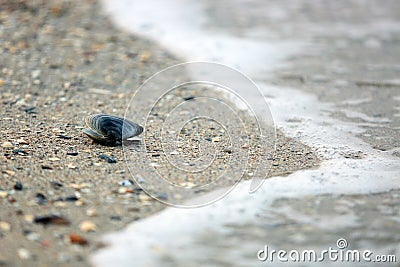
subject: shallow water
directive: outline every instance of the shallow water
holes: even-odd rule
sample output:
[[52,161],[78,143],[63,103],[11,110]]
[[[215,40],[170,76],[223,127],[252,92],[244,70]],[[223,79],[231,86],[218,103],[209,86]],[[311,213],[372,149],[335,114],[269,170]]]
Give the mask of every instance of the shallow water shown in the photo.
[[[271,84],[274,74],[286,69],[298,56],[309,55],[323,58],[322,48],[316,40],[322,36],[341,36],[333,46],[345,46],[347,38],[361,40],[367,39],[366,46],[380,45],[374,38],[388,38],[398,31],[394,25],[400,25],[389,7],[385,8],[372,1],[369,6],[355,1],[332,4],[328,7],[329,12],[318,2],[299,1],[294,4],[274,1],[262,2],[238,0],[232,1],[189,1],[137,1],[103,1],[105,9],[113,18],[116,24],[136,34],[155,40],[179,57],[189,61],[215,61],[237,68],[253,79],[267,98],[277,127],[289,136],[315,148],[324,158],[320,169],[299,171],[286,177],[275,177],[267,180],[255,194],[248,194],[249,181],[242,182],[226,197],[217,203],[198,209],[188,210],[169,208],[160,213],[130,225],[124,230],[106,237],[111,246],[95,254],[92,260],[97,266],[200,266],[248,266],[269,264],[257,261],[256,252],[265,245],[290,248],[309,248],[322,249],[334,245],[340,234],[350,237],[351,229],[358,227],[365,229],[359,213],[350,208],[345,212],[334,211],[330,214],[296,214],[293,203],[305,201],[311,196],[310,203],[319,204],[315,196],[325,195],[366,194],[365,205],[369,205],[368,194],[400,189],[400,159],[391,154],[396,147],[385,151],[374,149],[372,144],[360,138],[367,126],[373,129],[383,127],[398,129],[395,113],[387,112],[385,116],[374,117],[361,110],[359,105],[369,102],[369,98],[349,92],[346,88],[318,89],[313,90],[296,86]],[[398,235],[392,240],[380,243],[376,237],[352,239],[356,247],[373,249],[377,252],[395,252],[399,239]],[[308,236],[301,233],[305,229],[299,228],[298,233],[289,235],[290,224],[297,225],[305,224],[316,230]],[[343,10],[344,3],[355,13],[354,18],[344,11],[332,18],[333,12]],[[276,203],[283,198],[295,199],[278,209]],[[336,89],[336,96],[327,101],[323,97]],[[330,75],[313,77],[316,84]],[[345,120],[335,114],[345,112]],[[382,233],[384,226],[375,230]],[[258,97],[250,93],[246,97]],[[351,95],[344,100],[340,96]],[[354,76],[360,75],[354,70]]]

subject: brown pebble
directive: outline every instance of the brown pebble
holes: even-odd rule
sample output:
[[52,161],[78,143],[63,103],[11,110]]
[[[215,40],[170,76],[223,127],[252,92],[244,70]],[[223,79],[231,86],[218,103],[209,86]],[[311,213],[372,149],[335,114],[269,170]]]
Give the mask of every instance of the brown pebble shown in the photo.
[[72,244],[85,245],[89,244],[88,243],[87,239],[86,239],[83,237],[77,234],[71,234],[70,236],[69,234],[69,239]]

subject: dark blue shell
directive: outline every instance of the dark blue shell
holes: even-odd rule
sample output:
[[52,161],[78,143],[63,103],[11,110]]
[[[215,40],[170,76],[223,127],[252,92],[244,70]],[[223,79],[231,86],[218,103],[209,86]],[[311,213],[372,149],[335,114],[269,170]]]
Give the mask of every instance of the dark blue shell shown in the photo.
[[82,131],[91,138],[97,142],[102,143],[111,144],[116,143],[120,143],[124,140],[139,135],[143,132],[143,127],[135,123],[120,117],[115,116],[106,114],[96,114],[88,116],[85,121],[88,128],[83,129]]

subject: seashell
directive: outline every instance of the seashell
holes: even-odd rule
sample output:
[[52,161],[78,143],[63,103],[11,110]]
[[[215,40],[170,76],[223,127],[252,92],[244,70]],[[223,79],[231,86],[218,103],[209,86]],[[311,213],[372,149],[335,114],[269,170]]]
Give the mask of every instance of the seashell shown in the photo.
[[95,114],[87,117],[85,121],[87,128],[82,129],[83,132],[95,141],[101,144],[108,145],[120,145],[122,141],[135,136],[140,135],[143,131],[143,127],[135,123],[120,117],[115,116],[106,114]]

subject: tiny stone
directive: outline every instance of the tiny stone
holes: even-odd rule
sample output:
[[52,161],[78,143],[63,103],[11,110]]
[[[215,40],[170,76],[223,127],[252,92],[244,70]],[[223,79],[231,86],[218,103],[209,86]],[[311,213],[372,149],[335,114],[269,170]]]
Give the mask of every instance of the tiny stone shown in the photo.
[[24,214],[24,220],[27,222],[32,223],[34,220],[34,216],[30,214],[26,214],[25,216]]
[[67,152],[67,155],[72,156],[77,156],[78,154],[78,152]]
[[23,190],[23,186],[21,182],[16,182],[15,186],[14,184],[14,189],[19,191]]
[[29,114],[36,114],[37,112],[36,111],[36,107],[27,107],[29,108],[25,108],[24,111]]
[[80,225],[80,227],[81,231],[86,233],[87,232],[95,232],[96,230],[96,226],[93,222],[89,221],[83,221]]
[[99,158],[104,160],[108,162],[109,163],[117,163],[117,160],[114,158],[110,156],[102,154],[102,155],[97,156],[99,157]]
[[188,97],[184,97],[182,98],[186,101],[189,101],[195,99],[195,97],[194,96],[190,96]]
[[23,248],[19,248],[17,252],[18,256],[22,259],[25,260],[30,258],[31,256],[31,254],[27,249]]
[[70,236],[69,234],[69,239],[72,244],[87,245],[88,243],[88,241],[86,239],[79,235],[75,234],[71,234]]
[[121,216],[115,215],[114,215],[110,216],[110,218],[111,220],[120,221],[122,220]]
[[17,142],[20,144],[24,144],[28,145],[29,143],[29,142],[21,138],[16,140],[18,141]]
[[245,144],[241,147],[245,149],[250,147],[250,145],[249,144]]
[[34,222],[38,224],[49,225],[47,224],[64,225],[68,225],[71,223],[66,218],[55,215],[46,215],[48,216],[44,216],[36,217],[34,218]]
[[150,52],[146,52],[148,51],[144,52],[143,52],[140,57],[140,61],[143,62],[147,62],[151,56]]
[[97,215],[97,213],[96,209],[92,208],[90,208],[86,210],[86,215],[90,217],[93,217]]
[[40,238],[40,234],[35,232],[31,232],[27,234],[26,237],[29,241],[38,241]]
[[14,154],[19,155],[25,156],[29,154],[29,153],[23,150],[19,149],[14,149],[13,152]]
[[0,229],[5,232],[9,232],[11,229],[11,227],[9,223],[4,221],[0,221]]
[[69,196],[63,199],[61,200],[68,202],[74,202],[79,200],[77,196]]
[[121,187],[118,189],[118,193],[121,194],[125,194],[127,192],[127,188],[125,187]]
[[219,137],[215,137],[211,139],[213,143],[214,142],[220,142],[221,138]]
[[81,200],[79,200],[75,202],[75,206],[83,206],[84,204],[85,203]]
[[53,188],[56,189],[60,189],[63,185],[60,183],[56,181],[51,181],[50,183]]
[[0,191],[0,198],[4,198],[8,196],[8,192],[6,191]]
[[53,158],[49,158],[49,161],[54,161],[52,162],[56,161],[59,161],[60,159],[56,157],[51,157]]
[[73,138],[72,137],[64,135],[57,135],[58,138],[63,139],[69,140]]
[[28,239],[30,241],[38,241],[40,238],[40,234],[35,232],[31,232],[26,235],[26,239]]
[[76,166],[71,163],[66,166],[70,169],[75,169],[78,167]]
[[41,193],[37,193],[35,197],[36,198],[36,202],[41,205],[44,204],[48,203],[47,202],[47,199],[45,195]]
[[227,148],[228,149],[224,149],[224,153],[225,152],[229,154],[233,153],[232,152],[232,150]]
[[52,170],[53,168],[51,166],[43,165],[40,167],[45,170]]
[[3,148],[12,148],[13,146],[14,145],[10,142],[3,142],[2,145]]
[[41,70],[35,70],[31,72],[31,76],[33,79],[37,79],[40,75],[41,74]]
[[10,176],[14,176],[15,174],[15,172],[11,170],[5,170],[4,172]]

